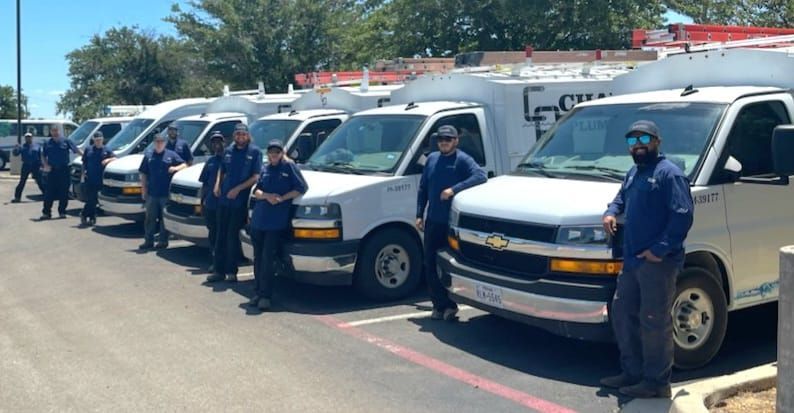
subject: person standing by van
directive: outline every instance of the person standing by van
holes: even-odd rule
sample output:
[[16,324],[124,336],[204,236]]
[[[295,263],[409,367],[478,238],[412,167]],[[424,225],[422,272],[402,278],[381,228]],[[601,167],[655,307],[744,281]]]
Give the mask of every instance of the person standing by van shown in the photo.
[[[458,310],[457,306],[448,296],[446,290],[440,282],[436,269],[436,252],[446,244],[449,227],[448,223],[452,199],[459,192],[487,181],[487,174],[469,155],[458,149],[459,139],[458,131],[451,125],[439,126],[436,136],[439,151],[430,154],[425,165],[420,182],[416,218],[416,226],[419,231],[424,231],[424,242],[425,276],[433,306],[431,319],[455,320]],[[425,210],[427,206],[427,216],[425,220]]]
[[[175,152],[166,148],[166,138],[159,133],[154,136],[154,149],[146,152],[139,168],[143,198],[145,203],[145,219],[144,224],[145,228],[144,243],[139,246],[139,250],[147,250],[153,248],[160,249],[167,248],[169,234],[163,223],[163,211],[167,202],[170,182],[173,174],[183,169],[187,166],[182,158]],[[158,233],[158,243],[154,244],[155,233]]]
[[207,277],[207,282],[217,282],[225,280],[232,282],[237,281],[238,263],[240,256],[240,238],[239,233],[246,221],[250,188],[257,182],[262,166],[262,154],[259,148],[252,144],[251,139],[247,125],[241,123],[235,126],[234,137],[235,143],[224,151],[222,162],[215,183],[214,192],[218,199],[217,226],[217,236],[214,254],[214,273]]
[[96,222],[96,212],[98,201],[98,193],[101,189],[102,185],[102,176],[105,166],[115,159],[114,153],[104,146],[104,134],[100,131],[95,131],[92,138],[94,144],[87,148],[82,157],[82,164],[83,166],[81,179],[84,199],[84,207],[81,213],[81,224],[85,226],[93,226]]
[[68,191],[70,180],[68,165],[70,160],[69,151],[82,156],[82,151],[76,147],[74,143],[60,136],[60,130],[58,125],[53,124],[50,128],[51,137],[44,145],[42,149],[42,170],[48,174],[43,206],[41,220],[46,220],[51,219],[51,211],[54,200],[58,200],[58,208],[59,218],[65,218],[68,204]]
[[22,146],[16,145],[12,152],[13,156],[20,156],[22,163],[20,177],[18,184],[15,189],[14,197],[11,202],[16,203],[21,202],[21,196],[29,176],[32,175],[37,185],[44,195],[45,189],[42,183],[40,167],[41,167],[41,149],[38,144],[33,143],[33,136],[30,132],[24,134],[25,142]]
[[635,164],[627,174],[617,195],[604,214],[603,225],[608,234],[615,235],[617,228],[616,216],[622,213],[625,217],[623,255],[623,269],[618,278],[610,314],[620,354],[621,375],[601,379],[601,385],[619,389],[620,393],[634,398],[671,398],[670,380],[674,353],[673,330],[671,308],[675,293],[677,276],[683,267],[685,258],[684,243],[693,221],[693,203],[688,180],[681,170],[659,153],[661,138],[657,125],[653,121],[641,120],[632,124],[625,137]]
[[198,181],[202,183],[201,194],[201,200],[202,212],[208,232],[208,236],[211,254],[210,272],[214,271],[214,253],[217,236],[217,214],[218,198],[214,193],[214,187],[220,166],[223,159],[224,147],[224,136],[218,131],[213,131],[210,140],[210,149],[214,155],[205,162]]
[[296,164],[292,161],[285,158],[283,142],[271,139],[267,147],[267,163],[262,169],[253,194],[256,201],[252,215],[251,228],[251,236],[254,252],[255,295],[248,304],[255,305],[261,310],[269,309],[275,275],[275,261],[279,255],[280,249],[290,224],[290,212],[293,199],[305,193],[309,187]]
[[167,127],[167,132],[168,140],[166,148],[177,153],[185,162],[189,167],[192,163],[193,157],[190,146],[187,142],[178,136],[178,128],[172,124]]

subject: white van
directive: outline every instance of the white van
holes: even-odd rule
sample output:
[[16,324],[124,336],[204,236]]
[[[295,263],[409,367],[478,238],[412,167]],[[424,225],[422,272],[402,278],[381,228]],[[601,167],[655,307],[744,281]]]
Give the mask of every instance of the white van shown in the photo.
[[662,136],[661,151],[689,177],[695,205],[694,223],[687,239],[685,269],[679,276],[672,312],[674,319],[675,366],[692,369],[708,362],[719,350],[726,330],[727,312],[777,300],[778,294],[778,249],[794,240],[794,187],[788,177],[794,174],[794,128],[780,128],[794,120],[794,60],[785,53],[757,50],[729,50],[673,56],[614,79],[613,91],[621,95],[578,105],[539,141],[514,172],[456,195],[452,206],[450,248],[438,254],[439,273],[453,300],[568,337],[598,340],[611,340],[610,307],[622,261],[618,257],[622,237],[610,240],[601,226],[601,217],[621,186],[622,179],[633,164],[623,137],[631,122],[642,119],[656,121]]
[[[180,137],[190,145],[197,162],[203,162],[210,153],[209,144],[210,131],[219,130],[230,140],[236,124],[243,122],[248,123],[249,119],[288,108],[299,95],[291,94],[272,94],[268,95],[226,96],[213,100],[201,108],[200,115],[182,116],[176,122]],[[142,152],[125,156],[109,164],[105,169],[103,179],[103,187],[99,195],[99,200],[106,212],[137,221],[142,220],[144,216],[143,200],[141,196],[141,187],[138,169],[144,156]],[[110,146],[114,146],[118,138],[112,140]],[[164,128],[171,123],[162,122]]]
[[[59,125],[61,136],[68,136],[77,128],[76,124],[68,120],[60,119],[22,119],[22,135],[30,132],[33,136],[33,142],[37,144],[42,144],[51,137],[50,132],[51,125]],[[17,143],[18,135],[17,123],[16,119],[0,119],[0,169],[5,169],[11,159],[10,154]],[[22,142],[24,143],[24,137]]]
[[310,189],[295,204],[292,238],[285,246],[285,258],[293,278],[319,284],[354,284],[363,295],[378,299],[393,299],[409,295],[420,282],[422,263],[421,234],[414,228],[418,185],[426,155],[436,149],[432,136],[440,125],[454,125],[461,133],[460,148],[470,155],[493,177],[512,169],[540,135],[576,103],[609,95],[612,76],[626,71],[571,71],[558,71],[548,77],[538,72],[532,78],[497,74],[462,74],[422,77],[391,94],[392,105],[356,113],[333,132],[305,164],[304,174]]
[[[133,117],[108,117],[91,119],[84,122],[73,132],[66,138],[73,142],[79,149],[84,150],[89,146],[93,144],[92,137],[95,132],[103,132],[105,146],[120,130],[134,119]],[[83,201],[81,184],[80,180],[82,173],[82,160],[75,154],[70,154],[71,159],[70,168],[70,176],[72,185],[71,190],[71,196],[76,199]]]
[[[395,90],[402,86],[374,86],[365,91],[357,88],[341,88],[310,90],[293,102],[291,111],[267,115],[252,123],[250,129],[253,144],[260,148],[265,148],[268,142],[273,139],[283,140],[287,152],[297,163],[303,163],[335,128],[348,117],[348,113],[388,103],[391,91]],[[174,175],[170,190],[170,199],[164,214],[164,225],[174,236],[202,245],[207,245],[208,233],[202,216],[201,203],[201,184],[198,179],[203,168],[203,163],[194,165]],[[241,235],[245,255],[250,257],[250,240],[244,230]]]

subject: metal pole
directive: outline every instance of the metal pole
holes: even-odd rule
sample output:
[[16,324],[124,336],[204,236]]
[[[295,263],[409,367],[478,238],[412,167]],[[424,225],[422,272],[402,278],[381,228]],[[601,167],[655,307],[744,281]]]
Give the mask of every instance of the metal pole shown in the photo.
[[17,48],[17,87],[16,91],[17,95],[17,143],[21,145],[22,139],[22,99],[21,76],[21,36],[20,21],[21,23],[20,14],[20,6],[21,0],[17,0],[16,3]]

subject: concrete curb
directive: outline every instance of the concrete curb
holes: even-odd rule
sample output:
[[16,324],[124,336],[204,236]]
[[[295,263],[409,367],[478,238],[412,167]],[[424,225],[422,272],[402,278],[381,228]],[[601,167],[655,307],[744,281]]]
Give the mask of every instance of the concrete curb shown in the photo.
[[635,399],[625,405],[620,411],[626,413],[708,413],[708,406],[712,406],[721,400],[732,396],[743,390],[761,390],[774,387],[777,377],[777,362],[723,376],[713,378],[680,386],[673,387],[672,391],[673,395],[673,400],[653,399]]

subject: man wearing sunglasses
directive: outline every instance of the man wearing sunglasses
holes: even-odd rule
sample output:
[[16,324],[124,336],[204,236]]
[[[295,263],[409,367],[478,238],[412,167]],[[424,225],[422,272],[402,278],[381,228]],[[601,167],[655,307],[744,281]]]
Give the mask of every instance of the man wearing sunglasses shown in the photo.
[[624,267],[619,276],[610,314],[620,354],[621,375],[601,379],[601,385],[618,389],[622,394],[637,398],[667,398],[671,396],[670,379],[674,353],[673,332],[671,309],[676,287],[676,278],[684,263],[684,242],[693,221],[693,204],[688,180],[683,171],[658,152],[662,139],[657,126],[653,121],[641,120],[631,125],[625,137],[635,164],[627,174],[617,195],[604,214],[603,225],[608,234],[615,235],[617,228],[616,216],[623,213],[625,218],[623,252]]
[[[457,148],[459,143],[458,131],[452,125],[443,125],[438,128],[436,135],[439,152],[434,152],[429,155],[424,168],[419,187],[416,221],[416,226],[419,231],[424,231],[424,244],[425,276],[430,292],[431,300],[433,304],[432,319],[454,321],[458,311],[457,305],[449,299],[447,292],[439,280],[436,269],[436,254],[447,242],[448,224],[452,198],[463,190],[486,182],[487,178],[485,171],[476,163],[472,157]],[[424,219],[426,206],[428,218]]]

